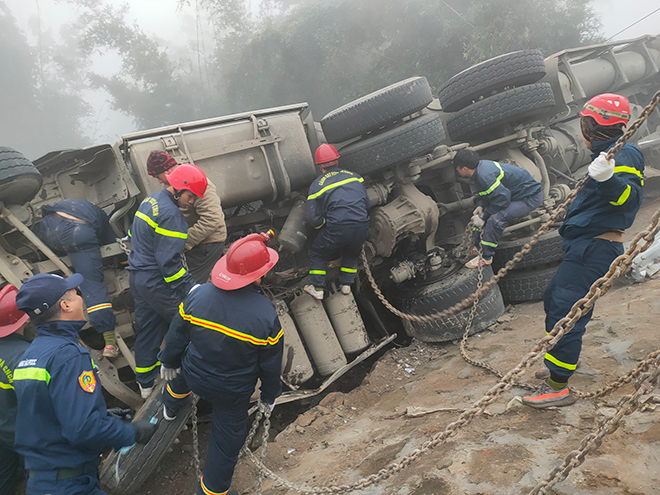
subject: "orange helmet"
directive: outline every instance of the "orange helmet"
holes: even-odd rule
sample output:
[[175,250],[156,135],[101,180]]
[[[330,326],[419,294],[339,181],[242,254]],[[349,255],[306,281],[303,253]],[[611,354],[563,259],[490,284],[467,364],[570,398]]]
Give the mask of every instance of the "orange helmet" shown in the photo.
[[198,197],[203,198],[208,184],[207,177],[201,169],[195,165],[191,164],[183,164],[178,166],[165,176],[169,184],[176,190],[189,190]]
[[0,339],[15,332],[24,324],[28,321],[29,317],[25,312],[18,310],[16,302],[16,296],[18,289],[10,284],[6,284],[0,291]]
[[251,234],[234,242],[230,247],[226,255],[219,259],[212,271],[212,282],[216,287],[226,290],[235,290],[246,286],[263,276],[277,263],[279,256],[275,249],[268,248],[265,244],[271,237],[267,234]]
[[579,114],[584,117],[592,117],[600,126],[610,126],[623,123],[625,127],[628,123],[631,116],[630,104],[627,98],[616,94],[607,93],[598,95],[592,98],[585,104],[584,108]]
[[340,156],[338,152],[334,146],[329,144],[321,144],[317,149],[315,153],[315,163],[318,165],[322,165],[334,161],[339,160]]

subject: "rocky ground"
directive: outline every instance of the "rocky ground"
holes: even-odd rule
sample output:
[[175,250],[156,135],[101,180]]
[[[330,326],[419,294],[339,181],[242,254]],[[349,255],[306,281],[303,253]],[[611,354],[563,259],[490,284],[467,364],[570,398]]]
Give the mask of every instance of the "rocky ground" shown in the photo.
[[[344,390],[336,389],[312,402],[277,407],[266,464],[285,479],[307,487],[349,483],[369,475],[406,456],[445,427],[497,382],[494,375],[465,363],[455,342],[436,345],[413,342],[411,346],[391,349],[365,365],[345,380]],[[569,407],[538,411],[523,406],[515,397],[526,394],[521,388],[503,394],[488,410],[444,444],[439,445],[384,482],[359,491],[364,495],[525,494],[551,472],[602,420],[614,414],[618,399],[633,389],[629,386],[596,401],[581,400]],[[658,332],[660,279],[637,285],[619,285],[600,300],[583,342],[582,364],[571,383],[578,390],[593,391],[636,367],[638,361],[660,346]],[[656,408],[660,390],[642,409],[625,418],[623,425],[561,483],[554,487],[554,494],[660,494],[660,408]],[[543,310],[541,303],[528,303],[510,307],[498,324],[469,340],[470,355],[505,372],[516,365],[543,334]],[[183,432],[178,443],[146,485],[144,492],[156,495],[193,493],[194,483],[190,430]],[[240,459],[233,485],[242,495],[254,493],[256,472],[249,460]],[[266,495],[295,494],[266,480],[263,487]],[[647,209],[639,215],[636,231],[646,226],[653,210]],[[202,461],[208,441],[209,424],[201,424]],[[416,408],[444,408],[439,412],[413,417]],[[521,380],[538,385],[532,374],[540,365],[525,374]]]

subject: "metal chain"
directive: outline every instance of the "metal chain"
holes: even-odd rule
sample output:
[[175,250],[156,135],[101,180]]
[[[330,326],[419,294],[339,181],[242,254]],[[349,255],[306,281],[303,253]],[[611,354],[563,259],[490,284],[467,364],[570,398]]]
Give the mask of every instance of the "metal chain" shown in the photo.
[[126,244],[123,238],[116,238],[116,243],[119,244],[119,245],[122,250],[126,255],[130,255],[131,254],[131,250]]
[[551,487],[557,483],[564,480],[572,470],[583,463],[587,455],[599,448],[605,436],[615,432],[619,427],[621,422],[624,417],[634,412],[639,406],[641,398],[645,395],[650,394],[657,385],[660,377],[660,356],[656,355],[652,362],[655,371],[648,371],[641,375],[635,385],[636,390],[634,394],[622,397],[614,415],[601,423],[597,429],[583,438],[578,450],[571,452],[565,459],[562,465],[554,469],[544,481],[536,486],[528,495],[546,494]]
[[199,483],[202,475],[199,451],[198,421],[198,411],[197,407],[198,397],[194,393],[191,399],[192,401],[191,417],[192,423],[193,451],[194,464],[196,475],[196,483]]

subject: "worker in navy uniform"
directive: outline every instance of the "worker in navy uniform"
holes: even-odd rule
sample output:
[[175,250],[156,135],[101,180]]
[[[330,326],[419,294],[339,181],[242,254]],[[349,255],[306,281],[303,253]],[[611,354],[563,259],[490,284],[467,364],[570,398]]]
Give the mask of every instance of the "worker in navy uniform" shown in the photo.
[[15,495],[17,483],[21,474],[23,462],[14,447],[14,438],[16,419],[17,402],[13,384],[13,373],[23,354],[31,344],[24,336],[24,330],[28,322],[29,316],[17,308],[15,299],[18,288],[8,283],[0,291],[0,371],[0,425],[0,495]]
[[357,265],[362,246],[367,238],[369,229],[369,218],[368,214],[369,202],[363,178],[356,173],[340,169],[338,160],[340,156],[333,145],[323,144],[315,151],[315,161],[323,174],[310,185],[307,201],[307,219],[314,228],[320,231],[308,252],[308,256],[311,264],[310,275],[311,285],[304,286],[304,290],[318,300],[323,300],[326,272],[326,263],[341,256],[340,287],[342,293],[348,295],[351,291],[351,286],[357,274]]
[[86,200],[71,198],[41,207],[43,218],[38,225],[38,236],[54,251],[67,253],[75,271],[81,274],[85,279],[80,288],[82,292],[90,322],[97,332],[102,334],[106,343],[103,353],[103,357],[116,358],[119,354],[114,332],[116,321],[107,287],[104,284],[104,272],[100,246],[115,242],[116,236],[112,230],[106,212]]
[[212,273],[212,283],[196,286],[180,306],[167,334],[165,347],[160,354],[162,377],[169,382],[163,392],[164,419],[173,420],[192,391],[212,404],[212,434],[204,471],[197,490],[198,495],[227,494],[241,447],[245,443],[249,404],[258,379],[261,383],[260,407],[274,407],[275,400],[281,393],[280,377],[283,348],[283,331],[273,304],[258,291],[261,279],[278,261],[278,252],[265,246],[268,234],[251,234],[231,244],[227,254],[216,263]]
[[191,164],[183,164],[167,175],[170,186],[145,198],[139,207],[131,228],[132,251],[128,258],[130,275],[129,282],[135,302],[135,313],[136,335],[135,345],[136,377],[142,397],[146,399],[151,394],[158,369],[157,355],[164,337],[179,305],[195,282],[184,266],[182,256],[187,237],[187,223],[179,207],[193,205],[196,199],[204,196],[207,180],[202,170]]
[[16,451],[24,457],[28,476],[27,495],[103,495],[99,487],[98,466],[101,454],[105,448],[119,448],[149,441],[157,426],[146,421],[127,423],[108,413],[96,369],[88,351],[78,344],[78,332],[86,324],[83,300],[76,289],[85,279],[78,273],[66,279],[52,274],[39,274],[28,280],[21,288],[16,297],[17,307],[28,314],[37,328],[37,336],[23,355],[13,374],[13,382],[18,402],[15,441]]
[[[614,94],[601,94],[588,101],[581,113],[581,128],[586,145],[592,152],[592,162],[588,168],[589,179],[570,206],[559,232],[562,236],[565,256],[544,294],[544,306],[546,314],[545,331],[551,332],[558,321],[567,315],[575,303],[586,295],[594,282],[607,273],[612,262],[623,253],[623,231],[631,226],[641,205],[643,193],[644,156],[633,144],[626,143],[613,160],[607,160],[606,155],[623,133],[630,118],[630,105],[625,97]],[[592,315],[590,311],[544,355],[545,368],[536,373],[537,378],[548,377],[539,392],[523,398],[523,403],[536,408],[571,405],[576,399],[567,384],[577,366],[586,326]]]
[[453,164],[459,177],[472,179],[478,192],[477,207],[473,212],[472,223],[475,229],[482,230],[481,237],[482,256],[477,256],[465,263],[468,268],[490,265],[506,225],[512,220],[526,215],[541,205],[543,201],[542,184],[534,179],[527,170],[513,165],[486,160],[480,160],[477,153],[468,149],[461,149],[454,158]]

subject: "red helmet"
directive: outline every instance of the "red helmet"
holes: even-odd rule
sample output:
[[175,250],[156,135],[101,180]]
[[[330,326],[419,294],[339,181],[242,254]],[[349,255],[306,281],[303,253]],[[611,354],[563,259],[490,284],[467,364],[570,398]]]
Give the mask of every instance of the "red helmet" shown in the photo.
[[189,190],[198,197],[203,198],[208,184],[207,178],[203,171],[198,167],[192,164],[183,164],[178,166],[171,172],[165,176],[169,184],[176,190]]
[[18,289],[10,284],[6,284],[0,291],[0,339],[15,332],[28,321],[29,316],[22,311],[18,310],[16,302],[16,296]]
[[608,93],[598,95],[592,98],[585,104],[584,108],[579,114],[584,117],[592,117],[600,126],[610,126],[622,123],[626,126],[629,121],[631,116],[630,111],[630,105],[628,99],[622,96],[615,94]]
[[340,156],[338,152],[334,146],[329,144],[321,144],[317,149],[315,153],[315,163],[318,165],[326,164],[327,163],[338,160]]
[[212,282],[216,287],[226,290],[235,290],[246,286],[263,276],[277,263],[280,255],[273,249],[266,247],[265,242],[270,237],[266,234],[251,234],[234,242],[230,247],[226,255],[219,259],[212,271]]

